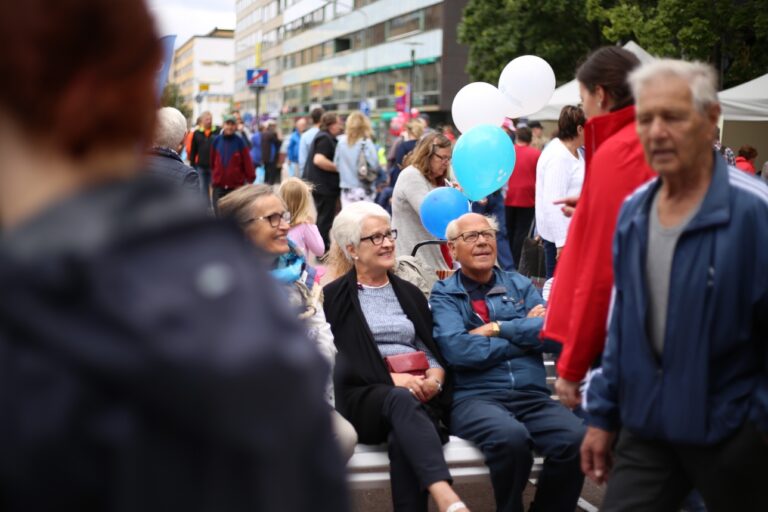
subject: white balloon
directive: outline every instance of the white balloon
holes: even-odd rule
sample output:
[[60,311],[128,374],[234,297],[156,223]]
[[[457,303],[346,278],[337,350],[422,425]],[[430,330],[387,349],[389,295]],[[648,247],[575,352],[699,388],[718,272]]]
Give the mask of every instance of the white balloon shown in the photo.
[[483,82],[473,82],[461,88],[454,98],[452,105],[452,111],[453,121],[458,130],[463,133],[477,125],[484,124],[489,124],[500,127],[505,118],[505,112],[511,108],[501,92],[493,85]]
[[517,118],[527,116],[536,113],[548,104],[555,89],[555,75],[550,65],[542,58],[530,54],[516,58],[507,64],[500,75],[498,88],[512,109],[504,113],[511,118]]

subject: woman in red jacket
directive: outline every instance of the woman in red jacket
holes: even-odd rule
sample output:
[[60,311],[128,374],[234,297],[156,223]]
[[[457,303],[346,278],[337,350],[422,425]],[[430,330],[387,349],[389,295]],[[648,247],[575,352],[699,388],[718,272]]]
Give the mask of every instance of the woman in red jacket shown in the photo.
[[744,145],[739,148],[735,163],[735,167],[749,174],[756,175],[755,160],[758,155],[757,149],[749,145]]
[[588,120],[585,126],[585,154],[586,166],[584,186],[568,234],[568,242],[559,259],[541,337],[558,341],[564,345],[557,367],[559,376],[555,389],[565,405],[572,408],[580,403],[579,384],[603,350],[613,277],[612,270],[612,240],[620,207],[625,197],[641,184],[655,175],[645,160],[642,147],[636,134],[634,100],[626,80],[627,75],[641,63],[633,53],[618,47],[604,47],[594,52],[577,71],[583,108]]

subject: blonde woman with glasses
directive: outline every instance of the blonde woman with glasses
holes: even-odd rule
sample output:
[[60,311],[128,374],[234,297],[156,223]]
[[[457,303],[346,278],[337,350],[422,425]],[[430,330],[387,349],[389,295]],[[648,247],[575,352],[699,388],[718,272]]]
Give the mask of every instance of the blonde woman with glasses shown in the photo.
[[[410,255],[416,244],[428,240],[437,240],[422,225],[420,214],[421,204],[427,194],[438,187],[451,185],[449,179],[449,169],[452,156],[452,145],[450,140],[442,134],[432,133],[421,139],[404,163],[407,167],[401,171],[393,191],[392,208],[392,224],[399,234],[397,249],[397,256]],[[435,270],[449,270],[451,267],[440,247],[432,245],[421,247],[416,256],[421,262]]]

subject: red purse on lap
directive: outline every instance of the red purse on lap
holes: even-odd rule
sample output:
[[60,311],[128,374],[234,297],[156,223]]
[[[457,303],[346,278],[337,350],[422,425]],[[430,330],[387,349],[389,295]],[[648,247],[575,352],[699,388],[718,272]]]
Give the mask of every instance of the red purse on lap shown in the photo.
[[425,376],[427,371],[430,367],[425,352],[421,351],[407,353],[385,357],[384,359],[387,365],[388,370],[392,373],[406,373],[418,376]]

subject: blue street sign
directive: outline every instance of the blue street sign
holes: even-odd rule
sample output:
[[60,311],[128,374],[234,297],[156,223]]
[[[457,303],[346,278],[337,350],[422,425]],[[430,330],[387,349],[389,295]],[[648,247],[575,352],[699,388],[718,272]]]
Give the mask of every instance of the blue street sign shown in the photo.
[[247,85],[252,88],[262,88],[267,86],[269,82],[269,77],[267,69],[246,69],[246,77]]
[[362,100],[359,104],[359,108],[360,110],[365,116],[370,117],[371,110],[370,103],[366,100]]

